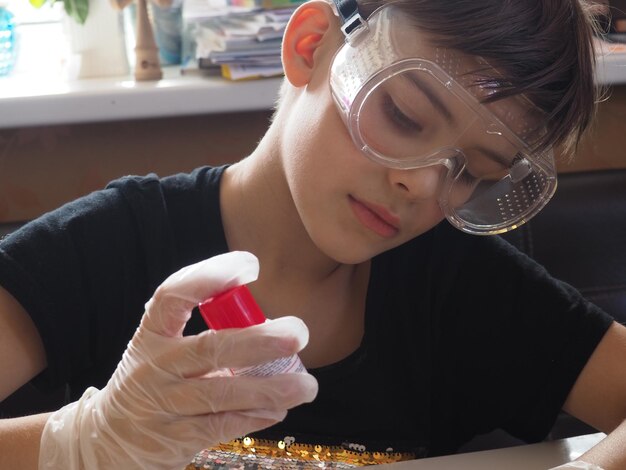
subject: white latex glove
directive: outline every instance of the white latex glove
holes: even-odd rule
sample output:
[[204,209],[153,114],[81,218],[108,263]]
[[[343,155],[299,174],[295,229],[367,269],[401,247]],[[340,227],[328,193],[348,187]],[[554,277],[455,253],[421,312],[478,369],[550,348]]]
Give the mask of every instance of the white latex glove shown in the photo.
[[549,469],[550,470],[603,470],[602,468],[594,464],[589,463],[582,461],[574,461],[567,463],[560,466]]
[[113,376],[103,390],[89,388],[80,399],[56,412],[49,419],[42,434],[39,469],[125,469],[140,468],[181,470],[203,449],[272,425],[284,419],[287,409],[313,400],[317,392],[317,381],[308,374],[281,374],[268,377],[226,376],[224,369],[250,366],[297,353],[308,342],[308,330],[302,321],[293,317],[286,317],[247,328],[204,332],[195,336],[181,336],[194,307],[201,301],[227,288],[256,280],[259,262],[253,255],[243,252],[232,252],[189,266],[170,276],[157,290],[146,306],[146,311]]

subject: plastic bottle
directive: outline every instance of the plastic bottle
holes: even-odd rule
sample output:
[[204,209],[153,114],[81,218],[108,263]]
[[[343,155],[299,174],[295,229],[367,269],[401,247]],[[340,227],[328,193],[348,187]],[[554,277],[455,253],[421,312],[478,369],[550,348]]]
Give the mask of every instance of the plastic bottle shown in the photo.
[[183,23],[182,16],[182,0],[174,0],[169,7],[161,7],[153,3],[151,5],[152,18],[154,23],[154,30],[155,38],[159,51],[159,55],[162,65],[172,65],[181,63]]
[[[218,330],[228,328],[241,328],[258,324],[265,322],[266,318],[247,287],[243,285],[227,290],[199,304],[199,310],[206,323],[211,329]],[[297,373],[307,371],[297,355],[282,358],[263,364],[230,371],[235,375],[266,376],[282,373]]]
[[15,19],[13,14],[0,3],[0,76],[8,75],[12,70],[15,64],[17,56],[17,36]]

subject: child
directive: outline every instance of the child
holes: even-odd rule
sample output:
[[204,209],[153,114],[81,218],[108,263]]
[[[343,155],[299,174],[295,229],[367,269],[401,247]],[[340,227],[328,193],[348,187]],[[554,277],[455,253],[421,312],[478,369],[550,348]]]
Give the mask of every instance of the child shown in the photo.
[[[233,166],[199,169],[188,175],[128,177],[28,224],[0,244],[0,276],[3,326],[2,369],[8,370],[4,396],[31,378],[42,388],[69,384],[74,402],[54,414],[4,426],[21,426],[25,437],[12,446],[38,453],[35,443],[43,432],[40,467],[182,468],[198,451],[245,435],[276,451],[286,446],[305,450],[350,448],[357,464],[448,454],[476,435],[500,428],[528,441],[541,441],[562,409],[611,435],[582,459],[609,469],[626,467],[626,381],[622,366],[626,351],[626,329],[497,237],[489,236],[518,227],[544,207],[557,186],[552,147],[575,143],[591,119],[594,104],[592,30],[586,6],[577,0],[470,1],[402,0],[394,3],[311,0],[294,12],[283,39],[284,84],[273,123],[253,154]],[[201,333],[206,327],[190,311],[202,299],[228,287],[252,281],[250,289],[271,322],[245,330]],[[298,351],[309,373],[260,378],[223,377],[219,370],[267,361]],[[135,334],[144,304],[157,289]],[[243,444],[234,443],[227,449],[236,454]]]

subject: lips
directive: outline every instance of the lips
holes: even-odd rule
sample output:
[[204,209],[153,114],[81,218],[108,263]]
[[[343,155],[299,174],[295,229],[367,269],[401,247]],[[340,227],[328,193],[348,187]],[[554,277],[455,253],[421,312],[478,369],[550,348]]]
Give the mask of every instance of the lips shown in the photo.
[[349,200],[352,211],[361,224],[383,238],[390,238],[395,236],[399,231],[400,223],[400,219],[383,207],[371,203],[367,203],[357,199],[350,195]]

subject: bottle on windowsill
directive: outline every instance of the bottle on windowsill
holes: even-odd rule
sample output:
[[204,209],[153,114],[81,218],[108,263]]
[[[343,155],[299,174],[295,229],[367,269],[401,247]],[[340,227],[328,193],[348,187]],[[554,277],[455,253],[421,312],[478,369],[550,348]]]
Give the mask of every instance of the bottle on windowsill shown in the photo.
[[5,76],[10,74],[15,64],[17,56],[17,35],[15,17],[0,1],[0,76]]

